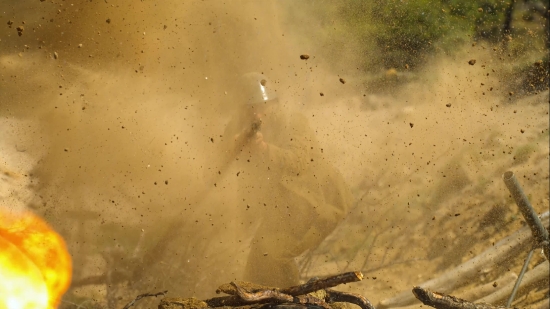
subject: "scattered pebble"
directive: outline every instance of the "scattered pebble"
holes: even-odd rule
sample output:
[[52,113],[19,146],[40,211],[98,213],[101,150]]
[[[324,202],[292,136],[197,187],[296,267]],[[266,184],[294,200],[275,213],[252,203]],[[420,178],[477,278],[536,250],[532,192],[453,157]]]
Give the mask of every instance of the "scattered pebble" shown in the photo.
[[409,65],[407,64],[405,64],[405,69],[409,69]]
[[340,78],[339,81],[343,84],[347,83],[346,82],[343,78]]
[[320,92],[320,96],[324,96],[324,93],[322,92]]
[[476,62],[476,60],[474,59],[472,59],[467,62],[471,65],[474,65]]
[[451,107],[451,103],[447,103],[446,106],[447,107]]
[[12,27],[10,26],[14,23],[13,22],[12,20],[8,20],[7,24],[9,27],[10,28]]
[[106,18],[106,23],[110,24],[111,20],[109,17],[107,20]]
[[514,92],[509,92],[509,95],[512,96],[514,95]]
[[520,131],[522,134],[526,131],[524,129],[520,129]]
[[483,7],[482,9],[481,7],[476,10],[479,12],[483,12]]
[[82,48],[83,44],[78,44],[78,48]]
[[54,52],[53,55],[54,59],[56,59],[56,61],[59,57],[58,53],[56,52]]
[[300,59],[303,60],[308,60],[310,56],[307,54],[302,54],[301,56],[300,54]]
[[414,124],[413,123],[409,123],[410,127],[413,128]]

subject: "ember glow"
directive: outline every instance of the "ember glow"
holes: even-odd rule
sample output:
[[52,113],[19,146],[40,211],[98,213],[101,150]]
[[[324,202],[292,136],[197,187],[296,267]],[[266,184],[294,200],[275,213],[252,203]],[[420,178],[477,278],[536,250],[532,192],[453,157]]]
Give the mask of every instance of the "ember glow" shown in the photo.
[[42,219],[30,212],[13,213],[1,208],[0,210],[0,309],[45,309],[56,308],[63,294],[69,286],[71,280],[72,268],[71,259],[63,239]]

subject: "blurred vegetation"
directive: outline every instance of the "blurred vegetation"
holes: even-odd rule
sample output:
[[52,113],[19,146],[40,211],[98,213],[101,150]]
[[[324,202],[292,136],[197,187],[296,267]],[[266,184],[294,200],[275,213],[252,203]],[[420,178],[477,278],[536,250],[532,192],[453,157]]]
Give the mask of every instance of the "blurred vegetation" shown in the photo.
[[[497,48],[504,54],[510,54],[514,63],[519,64],[509,74],[516,74],[521,71],[525,71],[536,61],[544,58],[545,69],[542,75],[546,76],[539,84],[548,85],[548,13],[549,1],[477,0],[472,1],[452,0],[418,0],[414,1],[400,0],[374,1],[352,0],[318,0],[288,3],[290,19],[304,21],[305,26],[300,27],[309,39],[321,44],[323,53],[332,59],[350,59],[350,50],[358,69],[367,73],[378,74],[387,79],[389,70],[414,72],[431,60],[434,55],[442,53],[451,55],[467,44],[483,42]],[[311,16],[316,16],[316,20],[311,22]]]

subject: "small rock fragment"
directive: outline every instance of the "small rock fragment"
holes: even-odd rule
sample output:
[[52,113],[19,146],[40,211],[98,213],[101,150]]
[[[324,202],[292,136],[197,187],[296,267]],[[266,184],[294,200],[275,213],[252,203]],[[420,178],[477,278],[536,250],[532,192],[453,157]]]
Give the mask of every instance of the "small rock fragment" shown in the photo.
[[106,18],[106,23],[110,24],[111,20],[109,17],[107,20]]
[[322,92],[320,92],[320,96],[324,96],[324,93]]
[[7,24],[9,27],[10,29],[13,23],[13,21],[12,20],[8,20]]
[[409,123],[410,127],[413,128],[414,124],[413,123]]
[[346,82],[343,78],[339,78],[339,81],[343,84],[347,83]]
[[301,56],[300,54],[300,59],[303,60],[308,60],[310,56],[307,54],[302,54]]
[[471,65],[474,65],[476,62],[476,60],[474,59],[472,59],[467,62]]
[[509,92],[509,95],[512,96],[514,95],[514,92]]
[[451,107],[451,103],[447,103],[446,106],[447,107]]
[[483,7],[482,9],[481,7],[476,10],[479,12],[483,12]]
[[519,131],[523,134],[525,131],[526,130],[522,129]]
[[59,57],[58,53],[56,52],[53,53],[54,59],[56,59],[56,61]]
[[78,44],[78,48],[82,48],[83,44]]

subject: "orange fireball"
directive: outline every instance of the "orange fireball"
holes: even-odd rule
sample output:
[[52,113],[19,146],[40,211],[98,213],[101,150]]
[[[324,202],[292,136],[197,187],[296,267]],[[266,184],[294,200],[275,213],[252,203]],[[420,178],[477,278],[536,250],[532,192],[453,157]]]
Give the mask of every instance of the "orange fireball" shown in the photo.
[[0,309],[52,309],[57,307],[63,294],[70,285],[72,270],[72,263],[64,241],[50,226],[39,217],[30,212],[12,212],[0,206]]

